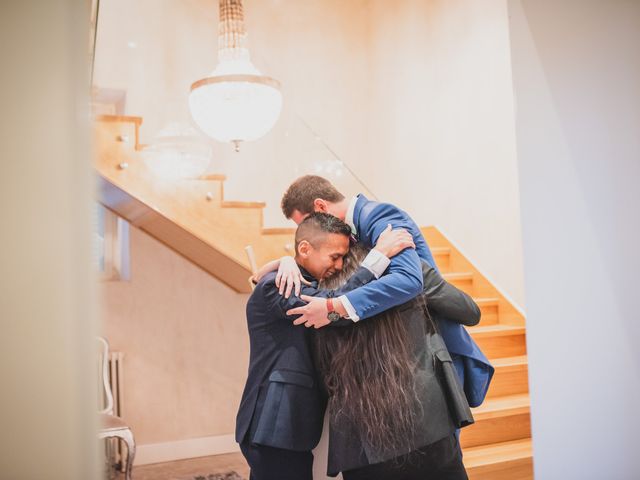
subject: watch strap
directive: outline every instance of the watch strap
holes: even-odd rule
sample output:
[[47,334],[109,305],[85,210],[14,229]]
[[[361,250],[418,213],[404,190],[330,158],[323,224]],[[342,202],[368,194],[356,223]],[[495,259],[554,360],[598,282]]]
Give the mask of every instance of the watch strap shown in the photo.
[[335,309],[333,303],[333,299],[329,297],[329,298],[325,299],[327,300],[327,307],[328,313],[331,313],[335,311]]

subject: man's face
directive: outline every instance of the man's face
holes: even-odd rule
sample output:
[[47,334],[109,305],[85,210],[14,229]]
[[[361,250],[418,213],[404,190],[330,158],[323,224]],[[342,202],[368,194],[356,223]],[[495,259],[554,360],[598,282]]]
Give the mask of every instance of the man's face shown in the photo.
[[343,265],[343,257],[349,252],[349,237],[344,235],[329,233],[317,238],[314,242],[315,247],[306,241],[301,242],[299,246],[298,259],[302,266],[316,279],[321,280],[330,276],[341,270]]

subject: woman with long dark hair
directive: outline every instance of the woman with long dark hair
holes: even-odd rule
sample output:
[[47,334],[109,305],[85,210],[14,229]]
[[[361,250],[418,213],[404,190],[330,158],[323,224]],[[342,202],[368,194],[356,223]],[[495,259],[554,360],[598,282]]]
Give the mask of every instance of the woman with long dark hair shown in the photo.
[[[405,304],[382,313],[373,318],[342,328],[319,329],[316,336],[316,363],[329,395],[328,412],[330,420],[328,475],[335,476],[341,471],[345,480],[368,479],[410,480],[417,479],[467,479],[455,430],[473,421],[470,412],[467,419],[461,421],[453,403],[467,402],[451,392],[457,386],[451,360],[443,343],[434,343],[439,313],[468,326],[478,323],[481,313],[471,298],[445,281],[436,270],[423,264],[425,286],[424,294]],[[354,273],[367,251],[356,245],[345,258],[343,271],[325,281],[325,288],[336,288]],[[446,374],[453,385],[445,381]]]

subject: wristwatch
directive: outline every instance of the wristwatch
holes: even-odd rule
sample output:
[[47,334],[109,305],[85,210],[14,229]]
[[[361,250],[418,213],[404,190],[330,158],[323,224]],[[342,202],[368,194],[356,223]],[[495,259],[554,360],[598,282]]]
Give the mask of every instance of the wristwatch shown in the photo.
[[330,322],[335,322],[341,318],[339,313],[335,311],[332,298],[327,298],[327,308],[328,312],[327,317]]

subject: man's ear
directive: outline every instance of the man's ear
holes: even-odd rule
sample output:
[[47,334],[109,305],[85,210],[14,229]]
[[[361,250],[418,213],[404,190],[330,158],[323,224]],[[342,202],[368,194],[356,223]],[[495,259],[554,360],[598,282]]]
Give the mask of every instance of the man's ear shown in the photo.
[[304,259],[308,258],[310,251],[312,247],[310,243],[306,240],[301,240],[298,245],[297,250],[297,255]]
[[316,198],[314,201],[314,212],[319,212],[328,213],[328,205],[326,201],[320,198]]

